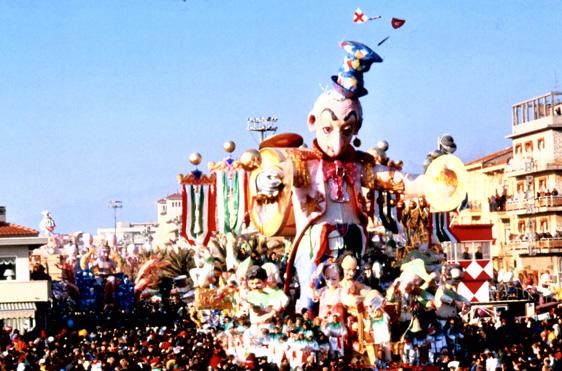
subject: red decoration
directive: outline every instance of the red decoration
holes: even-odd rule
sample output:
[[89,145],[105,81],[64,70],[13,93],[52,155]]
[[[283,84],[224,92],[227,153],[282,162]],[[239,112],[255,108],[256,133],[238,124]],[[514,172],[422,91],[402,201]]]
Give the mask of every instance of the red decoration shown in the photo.
[[405,24],[406,21],[402,19],[394,18],[392,18],[391,23],[392,27],[395,29],[397,29],[401,27]]

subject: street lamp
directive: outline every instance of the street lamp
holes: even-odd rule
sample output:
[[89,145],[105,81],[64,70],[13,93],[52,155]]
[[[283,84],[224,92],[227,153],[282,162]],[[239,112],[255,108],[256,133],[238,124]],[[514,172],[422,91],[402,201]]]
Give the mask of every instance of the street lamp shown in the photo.
[[278,127],[274,125],[277,123],[278,119],[277,117],[250,117],[247,121],[247,130],[252,131],[259,132],[261,135],[261,141],[265,140],[265,133],[270,132],[276,133]]
[[115,239],[117,239],[117,232],[116,234],[117,226],[117,216],[116,218],[117,213],[117,209],[121,209],[123,206],[122,201],[118,200],[112,200],[107,203],[108,208],[113,208],[114,218],[114,229]]

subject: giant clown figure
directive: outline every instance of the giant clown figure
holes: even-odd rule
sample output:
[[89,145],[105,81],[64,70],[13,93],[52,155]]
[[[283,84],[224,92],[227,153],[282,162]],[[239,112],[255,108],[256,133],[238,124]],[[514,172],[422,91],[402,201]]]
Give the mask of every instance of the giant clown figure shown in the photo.
[[[285,280],[285,290],[288,291],[292,275],[291,267],[295,266],[300,288],[300,296],[295,307],[297,311],[312,307],[311,277],[320,263],[339,257],[346,251],[351,251],[360,262],[367,243],[366,230],[369,212],[368,207],[374,203],[374,190],[404,192],[404,176],[399,172],[376,163],[370,154],[356,150],[352,144],[362,125],[362,108],[358,98],[367,94],[363,84],[363,73],[368,71],[372,63],[382,62],[381,58],[366,45],[347,41],[340,43],[346,54],[344,62],[337,75],[332,77],[334,88],[322,93],[314,104],[307,121],[308,127],[316,135],[311,148],[298,147],[303,141],[296,133],[289,137],[278,134],[283,139],[276,141],[274,137],[261,145],[261,163],[251,178],[251,186],[255,187],[251,210],[253,223],[262,231],[266,231],[273,218],[272,210],[277,211],[281,208],[291,208],[294,219],[295,236],[291,247]],[[265,151],[276,151],[283,159],[284,166],[275,166],[268,162]],[[370,190],[365,197],[361,188]]]

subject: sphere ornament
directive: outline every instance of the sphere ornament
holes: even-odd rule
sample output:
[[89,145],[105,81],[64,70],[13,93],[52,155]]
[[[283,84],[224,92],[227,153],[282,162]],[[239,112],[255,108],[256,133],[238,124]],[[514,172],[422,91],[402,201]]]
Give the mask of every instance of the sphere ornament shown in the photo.
[[228,153],[232,153],[236,149],[236,145],[234,141],[226,141],[223,146],[224,150]]
[[196,166],[200,164],[201,162],[202,157],[200,153],[196,152],[189,154],[189,162],[194,165]]
[[379,140],[381,141],[377,142],[376,147],[382,150],[383,151],[387,151],[389,147],[389,145],[388,141],[384,140]]
[[244,152],[240,157],[240,163],[243,168],[248,171],[251,171],[259,167],[261,163],[261,156],[258,150],[254,149],[249,149]]

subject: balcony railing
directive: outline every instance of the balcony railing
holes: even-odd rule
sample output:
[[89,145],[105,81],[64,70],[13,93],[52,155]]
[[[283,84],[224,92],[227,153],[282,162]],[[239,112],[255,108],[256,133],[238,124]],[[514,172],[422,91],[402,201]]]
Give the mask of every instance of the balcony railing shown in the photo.
[[562,109],[560,104],[562,95],[562,92],[550,92],[550,93],[521,102],[512,106],[512,125],[517,126],[529,122],[538,120],[545,117],[560,116],[562,115]]
[[522,240],[513,240],[508,243],[507,244],[508,253],[512,255],[524,254],[528,254],[531,250],[538,254],[558,253],[562,252],[562,238],[558,237],[559,238],[543,238],[539,240],[534,241]]
[[527,175],[539,172],[550,171],[558,171],[562,169],[562,162],[559,160],[548,160],[533,158],[523,158],[515,157],[505,169],[505,175],[513,177]]
[[541,211],[548,211],[546,210],[538,210],[535,208],[541,208],[562,207],[562,196],[543,196],[534,199],[530,204],[528,200],[507,200],[506,210],[509,211],[527,210],[529,205],[534,206],[535,209],[534,212]]

